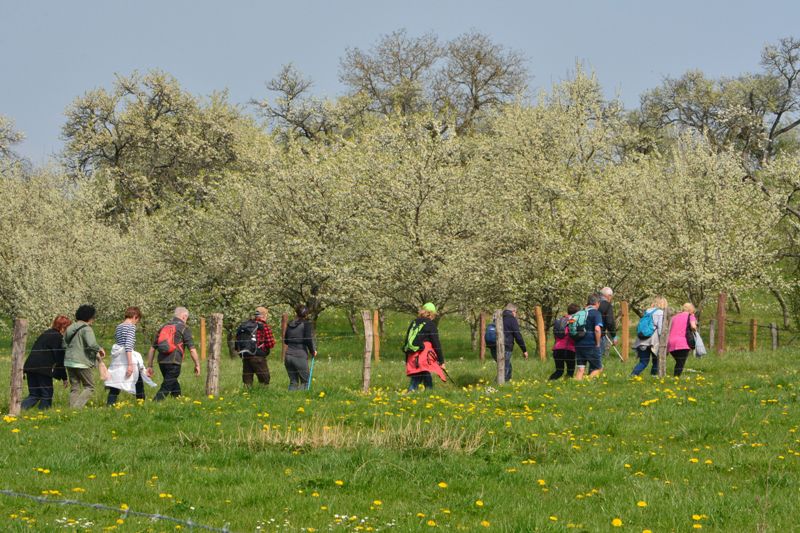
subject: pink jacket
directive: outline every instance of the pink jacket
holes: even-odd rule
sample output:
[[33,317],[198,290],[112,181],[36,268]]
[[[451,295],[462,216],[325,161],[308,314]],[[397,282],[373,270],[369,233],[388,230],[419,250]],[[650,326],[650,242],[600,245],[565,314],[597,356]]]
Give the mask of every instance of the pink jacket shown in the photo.
[[681,312],[674,316],[672,319],[667,346],[667,350],[670,352],[678,350],[689,350],[690,348],[686,340],[686,332],[687,324],[689,321],[696,326],[696,317],[686,312]]
[[[575,341],[571,338],[569,334],[569,329],[567,325],[566,329],[566,333],[565,337],[561,338],[556,338],[556,341],[553,347],[553,350],[564,350],[568,351],[575,352]],[[567,318],[571,318],[571,315],[567,315],[566,314]]]

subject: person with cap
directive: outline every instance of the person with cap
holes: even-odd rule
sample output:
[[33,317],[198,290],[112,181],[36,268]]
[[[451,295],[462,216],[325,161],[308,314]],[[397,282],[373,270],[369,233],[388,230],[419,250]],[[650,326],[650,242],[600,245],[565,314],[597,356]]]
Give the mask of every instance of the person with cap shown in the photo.
[[[270,374],[267,362],[267,357],[275,344],[275,340],[272,330],[267,322],[269,315],[267,308],[260,306],[255,309],[252,319],[241,324],[237,330],[237,349],[242,360],[242,381],[245,387],[249,387],[253,385],[255,375],[261,385],[267,386],[270,382]],[[249,346],[239,346],[240,340],[240,331],[244,332],[246,338],[244,344]]]
[[433,388],[433,383],[431,372],[437,373],[442,381],[447,380],[443,370],[445,362],[439,338],[438,329],[434,320],[437,314],[437,310],[434,304],[429,302],[423,305],[416,318],[412,320],[407,331],[404,349],[406,356],[406,373],[410,378],[408,392],[415,391],[422,385],[426,388]]
[[308,359],[316,357],[317,353],[314,337],[313,325],[308,318],[309,310],[305,305],[298,305],[295,310],[296,314],[295,319],[288,323],[283,337],[283,341],[287,348],[284,364],[289,378],[289,390],[307,390],[309,381],[309,370]]

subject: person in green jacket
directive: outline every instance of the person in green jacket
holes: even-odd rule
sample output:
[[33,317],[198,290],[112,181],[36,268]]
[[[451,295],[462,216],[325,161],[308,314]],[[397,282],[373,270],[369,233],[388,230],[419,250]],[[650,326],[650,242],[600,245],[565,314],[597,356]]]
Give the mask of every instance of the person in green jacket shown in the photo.
[[69,401],[70,407],[77,409],[83,408],[94,393],[95,386],[93,370],[99,358],[105,357],[105,351],[98,343],[91,326],[94,322],[96,311],[92,305],[81,305],[76,312],[75,316],[76,320],[66,329],[63,342],[65,349],[64,365],[66,369],[70,385],[70,394]]

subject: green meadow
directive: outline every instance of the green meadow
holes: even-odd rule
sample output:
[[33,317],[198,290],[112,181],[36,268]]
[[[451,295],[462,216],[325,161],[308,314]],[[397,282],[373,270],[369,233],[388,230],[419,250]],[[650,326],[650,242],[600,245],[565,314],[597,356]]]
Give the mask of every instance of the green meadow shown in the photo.
[[[45,501],[0,494],[0,515],[5,531],[151,531],[200,530],[181,523],[136,516],[133,512],[165,515],[186,522],[233,531],[423,531],[441,529],[468,531],[788,531],[797,530],[796,506],[800,498],[800,406],[798,402],[798,355],[792,348],[751,353],[735,349],[723,357],[691,358],[682,379],[629,379],[634,362],[607,357],[607,372],[597,380],[547,382],[553,363],[533,357],[535,342],[530,332],[531,360],[514,353],[514,382],[497,388],[494,361],[480,362],[470,347],[468,327],[458,318],[445,318],[440,325],[448,369],[456,383],[435,383],[434,389],[408,395],[400,347],[407,316],[389,315],[381,360],[373,365],[373,387],[369,395],[360,391],[363,338],[352,334],[342,313],[331,311],[321,317],[318,330],[319,350],[311,391],[290,394],[278,350],[270,356],[271,386],[242,390],[240,360],[223,357],[219,397],[204,395],[205,376],[195,378],[187,364],[181,380],[185,396],[158,403],[136,400],[123,394],[117,407],[104,407],[105,391],[98,389],[92,405],[79,412],[67,408],[67,391],[57,384],[54,410],[25,412],[19,418],[5,417],[0,428],[0,489],[42,497]],[[10,350],[7,330],[0,349],[2,407],[7,408]],[[745,325],[729,333],[734,348],[746,345]],[[65,500],[107,505],[117,511],[61,504]],[[113,323],[97,328],[109,346]]]

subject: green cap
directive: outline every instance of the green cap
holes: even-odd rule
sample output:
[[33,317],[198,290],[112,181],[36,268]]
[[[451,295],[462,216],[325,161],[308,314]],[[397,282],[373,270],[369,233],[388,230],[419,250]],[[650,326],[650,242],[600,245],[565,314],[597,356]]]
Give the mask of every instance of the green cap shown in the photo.
[[425,303],[422,307],[423,310],[435,313],[437,312],[436,307],[433,303],[427,302],[429,303]]

